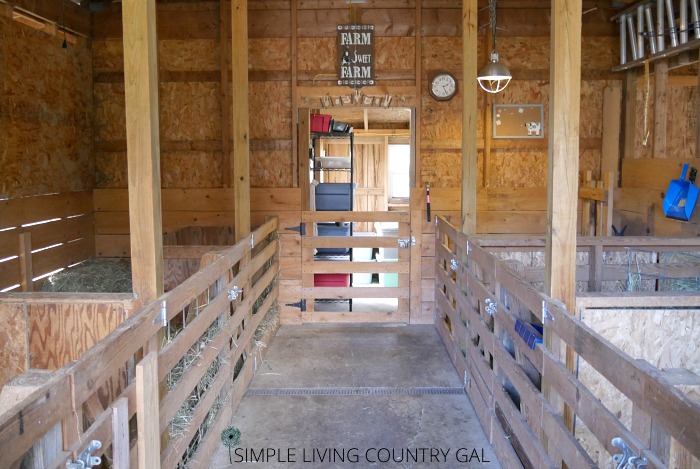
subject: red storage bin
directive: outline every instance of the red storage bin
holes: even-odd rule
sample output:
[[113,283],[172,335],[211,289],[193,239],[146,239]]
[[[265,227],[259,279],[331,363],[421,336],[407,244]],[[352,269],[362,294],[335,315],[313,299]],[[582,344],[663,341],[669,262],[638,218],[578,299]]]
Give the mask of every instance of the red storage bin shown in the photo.
[[324,287],[328,286],[337,287],[350,287],[350,274],[336,274],[324,273],[322,274],[314,274],[314,287]]
[[310,128],[311,132],[320,132],[325,133],[330,131],[330,126],[332,117],[331,115],[317,114],[310,114]]

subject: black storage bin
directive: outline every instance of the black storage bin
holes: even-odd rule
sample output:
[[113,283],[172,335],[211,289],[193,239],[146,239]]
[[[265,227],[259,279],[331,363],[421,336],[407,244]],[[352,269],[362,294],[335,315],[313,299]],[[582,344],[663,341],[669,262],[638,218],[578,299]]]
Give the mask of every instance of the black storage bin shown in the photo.
[[316,211],[352,211],[352,187],[351,183],[319,183],[315,189]]
[[[332,223],[324,223],[318,222],[317,227],[319,236],[350,236],[350,230],[351,226],[350,223],[344,223],[340,224]],[[349,253],[349,248],[317,248],[317,253],[327,255],[341,255]]]

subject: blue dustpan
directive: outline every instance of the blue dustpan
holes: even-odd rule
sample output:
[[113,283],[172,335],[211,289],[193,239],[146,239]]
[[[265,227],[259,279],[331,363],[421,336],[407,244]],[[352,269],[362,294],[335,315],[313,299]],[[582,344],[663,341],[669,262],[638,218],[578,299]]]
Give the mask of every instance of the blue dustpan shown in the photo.
[[663,202],[663,211],[667,217],[684,221],[689,221],[691,217],[699,195],[699,188],[685,178],[689,166],[686,162],[683,166],[680,179],[671,181]]

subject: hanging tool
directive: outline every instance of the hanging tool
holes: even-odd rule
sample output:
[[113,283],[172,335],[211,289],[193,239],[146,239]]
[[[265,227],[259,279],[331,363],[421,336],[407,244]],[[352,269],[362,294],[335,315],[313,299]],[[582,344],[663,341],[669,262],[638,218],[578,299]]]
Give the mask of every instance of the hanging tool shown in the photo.
[[426,191],[427,195],[426,195],[427,215],[427,221],[430,222],[431,220],[430,201],[430,184],[426,182]]

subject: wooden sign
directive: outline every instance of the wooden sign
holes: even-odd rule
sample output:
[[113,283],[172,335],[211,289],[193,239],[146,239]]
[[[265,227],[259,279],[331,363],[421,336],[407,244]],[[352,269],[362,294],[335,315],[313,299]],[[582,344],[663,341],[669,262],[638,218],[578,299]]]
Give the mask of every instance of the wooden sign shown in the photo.
[[374,55],[374,26],[365,24],[348,24],[337,26],[338,34],[339,67],[338,74],[338,85],[348,86],[357,90],[363,86],[371,86],[375,84]]
[[544,106],[541,104],[493,104],[493,138],[529,138],[533,139],[544,138]]

